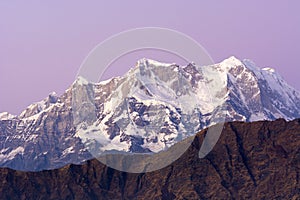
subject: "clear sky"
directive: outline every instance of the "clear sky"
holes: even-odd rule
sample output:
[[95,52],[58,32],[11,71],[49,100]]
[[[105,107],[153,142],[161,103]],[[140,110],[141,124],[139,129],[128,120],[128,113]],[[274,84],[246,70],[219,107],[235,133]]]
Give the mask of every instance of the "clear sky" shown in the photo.
[[[147,26],[163,27],[177,30],[190,36],[205,47],[216,63],[232,55],[242,59],[247,58],[251,59],[258,65],[262,67],[270,66],[274,68],[293,86],[300,90],[299,73],[300,33],[300,1],[273,1],[269,0],[239,1],[228,0],[220,1],[184,1],[166,0],[142,1],[138,0],[118,1],[113,0],[105,1],[18,1],[0,1],[0,112],[7,111],[17,114],[31,103],[45,98],[50,92],[55,91],[60,95],[73,82],[80,65],[91,49],[99,43],[112,35],[128,29]],[[127,63],[108,72],[107,77],[120,73],[129,65],[134,65],[136,56],[131,56],[131,60]],[[144,57],[156,55],[148,51]]]

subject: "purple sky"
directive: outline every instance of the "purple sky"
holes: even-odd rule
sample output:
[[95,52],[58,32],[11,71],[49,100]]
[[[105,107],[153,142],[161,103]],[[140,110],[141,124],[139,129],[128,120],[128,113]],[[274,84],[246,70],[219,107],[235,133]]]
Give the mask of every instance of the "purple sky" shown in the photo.
[[[31,103],[45,98],[52,90],[60,94],[72,83],[82,61],[93,47],[110,36],[128,29],[146,26],[164,27],[177,30],[190,36],[200,43],[209,53],[216,62],[220,61],[232,55],[241,58],[250,58],[260,67],[270,66],[274,68],[293,86],[300,90],[299,73],[300,33],[300,16],[299,11],[300,5],[299,1],[236,1],[194,1],[188,5],[185,1],[142,1],[138,0],[124,1],[110,1],[25,1],[0,1],[0,112],[7,111],[17,114]],[[128,57],[126,66],[117,67],[128,67],[135,64],[137,55]],[[148,51],[143,57],[155,57],[155,53]],[[116,67],[115,71],[123,71]],[[106,76],[112,76],[111,71]]]

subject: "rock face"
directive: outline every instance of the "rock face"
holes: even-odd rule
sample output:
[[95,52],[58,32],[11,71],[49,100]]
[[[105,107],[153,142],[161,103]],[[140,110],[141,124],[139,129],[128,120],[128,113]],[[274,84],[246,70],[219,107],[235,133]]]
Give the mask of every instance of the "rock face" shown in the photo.
[[61,97],[53,93],[40,102],[32,104],[18,116],[14,116],[7,113],[0,113],[0,166],[19,170],[32,171],[58,168],[71,163],[77,164],[92,158],[91,148],[96,155],[112,151],[118,151],[139,153],[156,152],[168,149],[175,144],[203,129],[217,122],[224,121],[244,121],[273,120],[279,118],[290,120],[300,117],[300,93],[291,87],[273,70],[268,68],[260,69],[248,60],[240,60],[234,57],[230,57],[222,62],[211,66],[198,66],[194,64],[183,66],[162,63],[147,59],[141,59],[134,68],[122,76],[98,83],[91,83],[80,76]]
[[[32,105],[23,112],[19,117],[15,117],[11,119],[0,120],[0,166],[9,167],[15,169],[31,171],[37,171],[43,169],[49,169],[66,165],[68,163],[79,163],[92,157],[81,142],[80,138],[74,137],[75,133],[75,128],[73,124],[73,119],[67,98],[70,92],[68,91],[61,97],[59,101],[53,104],[53,97],[50,96],[42,102]],[[62,100],[67,100],[63,103],[61,103]]]
[[189,149],[179,159],[169,166],[153,172],[138,174],[132,174],[114,170],[105,166],[96,160],[91,160],[81,165],[68,165],[62,168],[49,171],[33,172],[21,172],[4,168],[0,169],[0,199],[7,199],[167,199],[289,199],[300,199],[300,119],[287,122],[281,119],[272,122],[264,121],[248,123],[244,122],[234,122],[226,123],[222,134],[216,146],[205,158],[199,160],[198,153],[199,149],[207,130],[198,133]]

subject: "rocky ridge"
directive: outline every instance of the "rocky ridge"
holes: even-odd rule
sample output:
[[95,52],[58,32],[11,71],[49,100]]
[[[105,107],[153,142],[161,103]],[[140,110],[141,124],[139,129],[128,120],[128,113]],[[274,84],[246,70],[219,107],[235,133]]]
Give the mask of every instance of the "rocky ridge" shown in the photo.
[[241,122],[234,122],[226,123],[222,134],[216,146],[205,158],[199,159],[198,152],[207,130],[206,129],[197,134],[190,148],[176,161],[169,166],[154,172],[135,174],[117,171],[102,164],[97,160],[90,160],[81,165],[68,165],[62,168],[48,171],[34,172],[21,172],[5,168],[0,169],[0,199],[7,199],[169,199],[291,199],[295,200],[300,198],[300,119],[288,122],[282,119],[271,122],[263,121],[249,123]]

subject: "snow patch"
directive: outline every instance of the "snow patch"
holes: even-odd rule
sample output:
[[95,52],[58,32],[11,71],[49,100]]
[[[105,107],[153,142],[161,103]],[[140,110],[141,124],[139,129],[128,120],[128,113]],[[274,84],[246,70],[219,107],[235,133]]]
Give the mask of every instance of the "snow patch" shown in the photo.
[[264,68],[262,68],[262,70],[267,71],[271,73],[274,73],[276,71],[272,68],[268,67]]
[[67,155],[71,153],[74,153],[75,151],[73,146],[70,147],[66,149],[62,152],[63,155]]
[[14,149],[8,153],[7,152],[8,149],[4,149],[3,151],[3,148],[0,152],[0,162],[4,162],[8,160],[12,160],[15,156],[19,154],[23,154],[24,152],[24,148],[20,146],[18,147],[15,149]]

